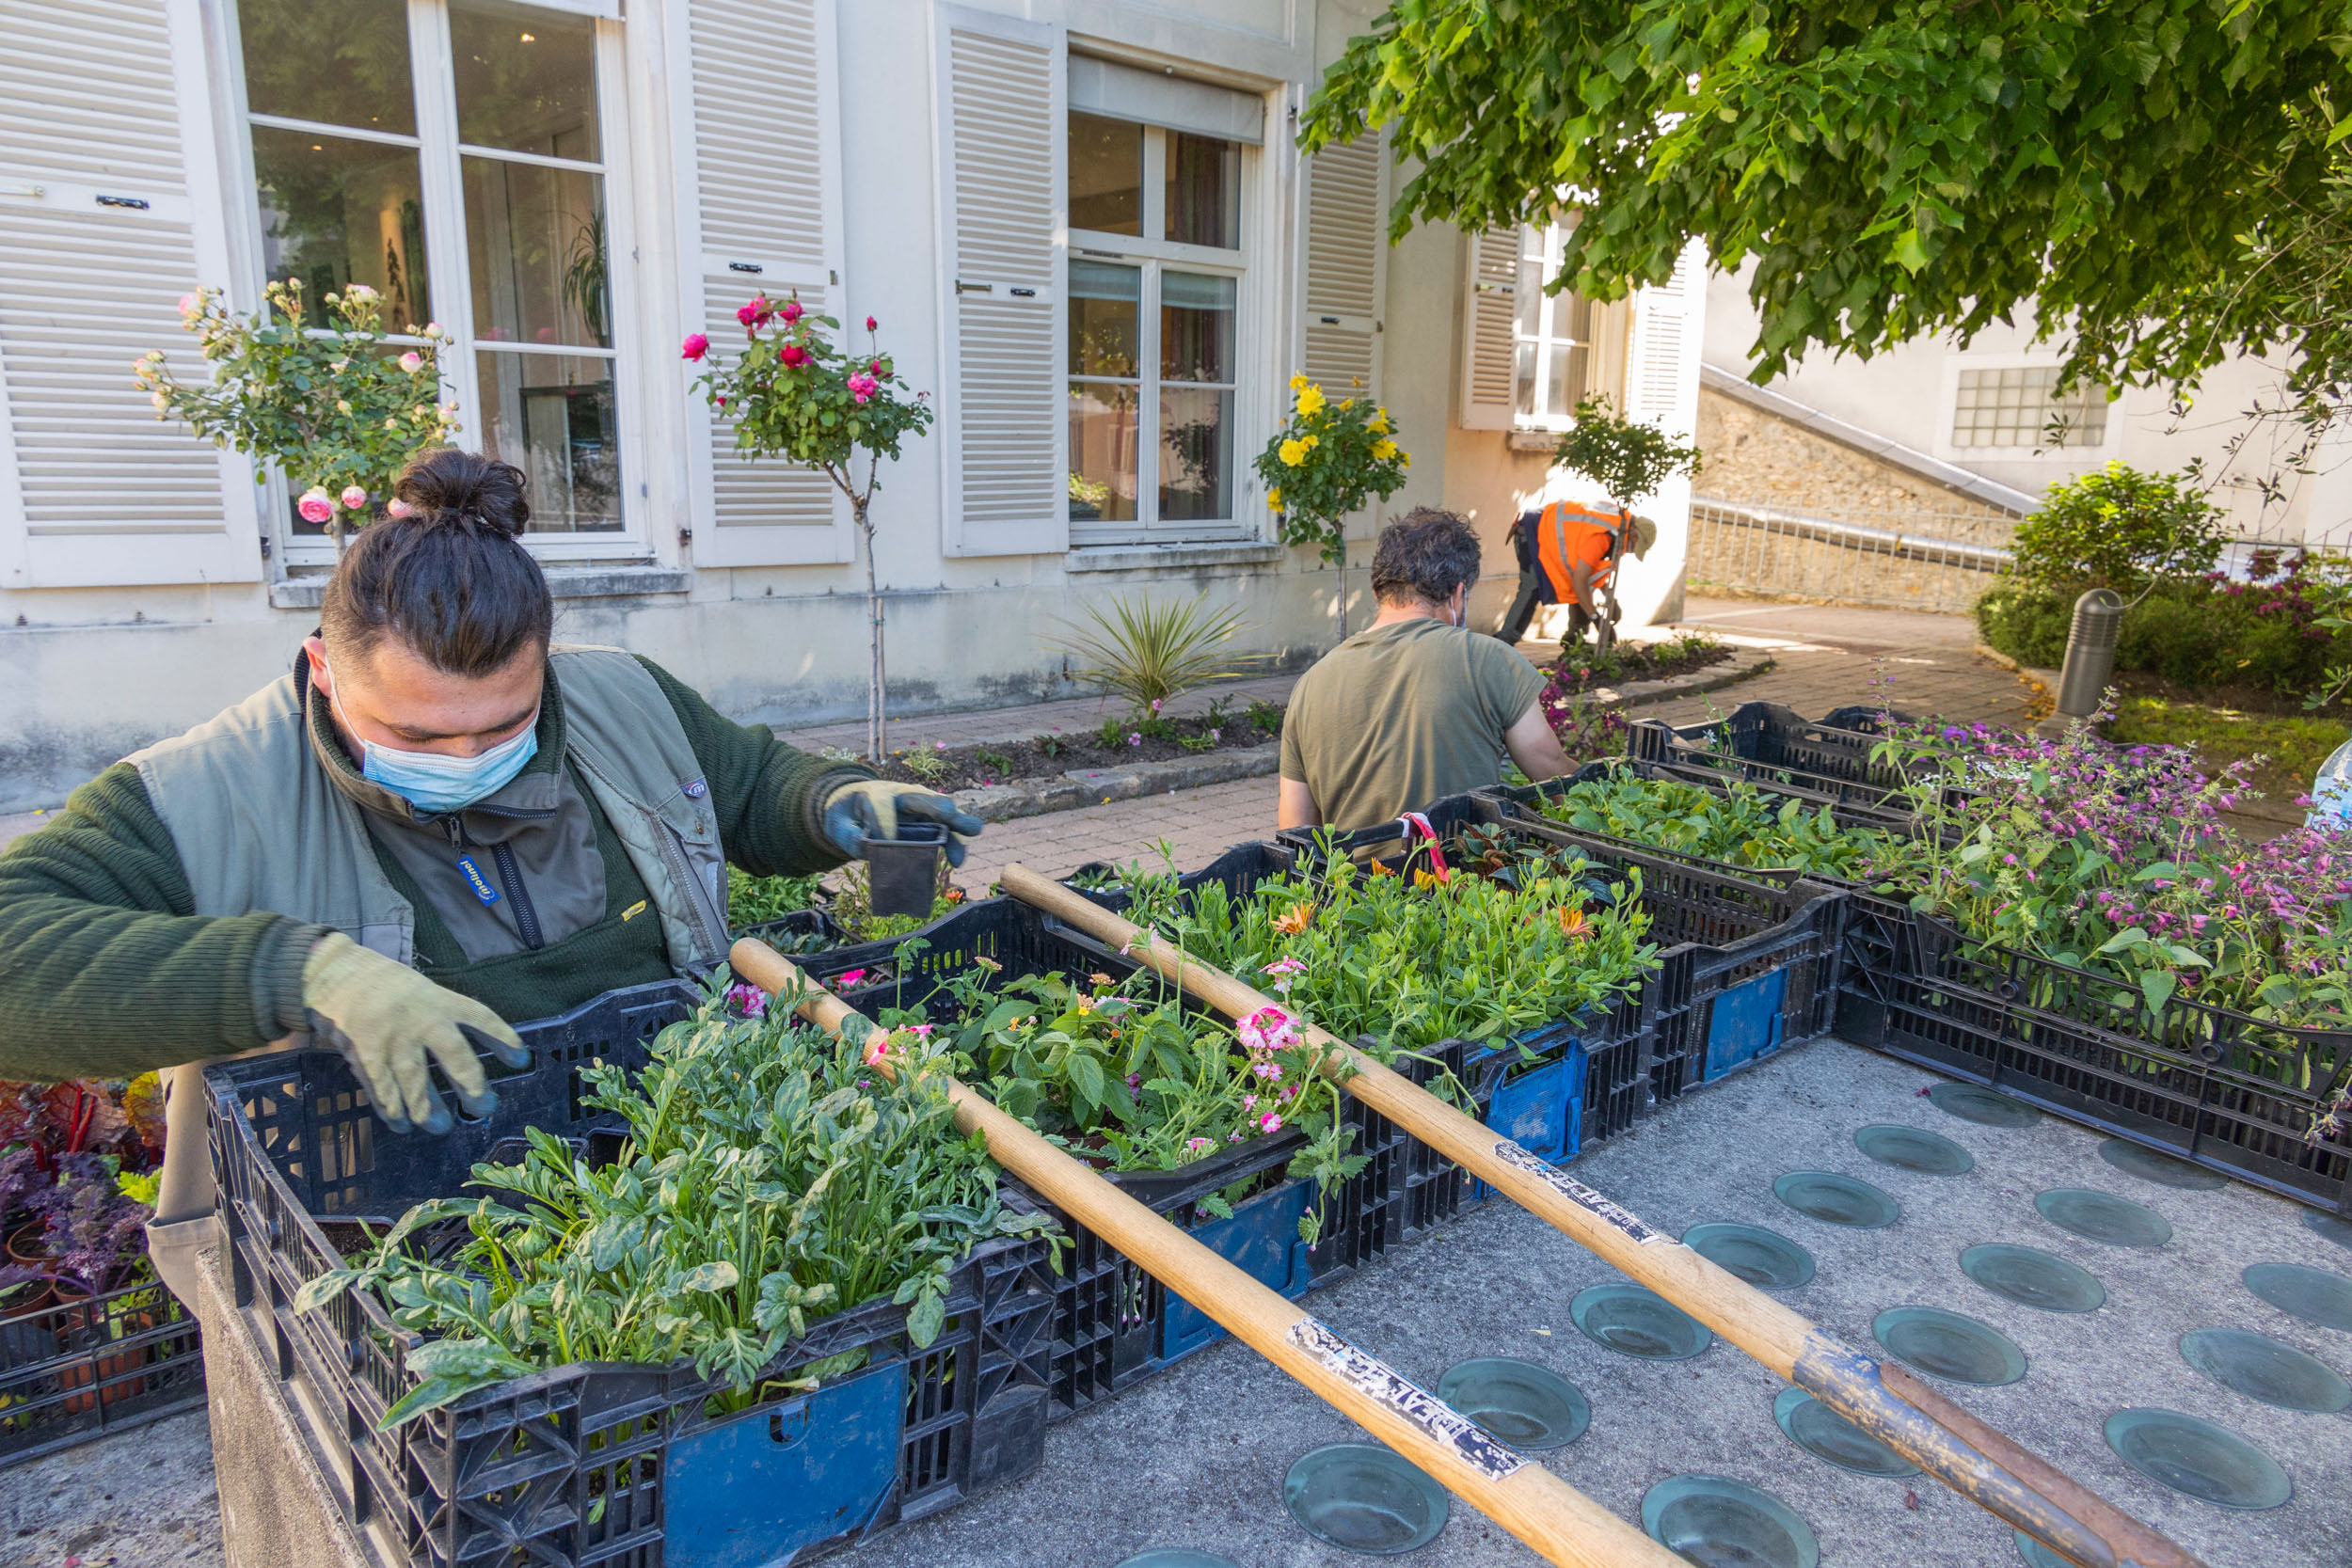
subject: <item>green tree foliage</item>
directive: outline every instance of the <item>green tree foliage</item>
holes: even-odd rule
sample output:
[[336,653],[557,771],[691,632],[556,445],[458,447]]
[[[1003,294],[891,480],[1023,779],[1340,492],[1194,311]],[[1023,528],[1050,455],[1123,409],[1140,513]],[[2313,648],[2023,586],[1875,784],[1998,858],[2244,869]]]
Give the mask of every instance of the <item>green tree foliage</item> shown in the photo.
[[1391,124],[1398,155],[1417,166],[1391,213],[1398,234],[1419,217],[1474,225],[1542,219],[1567,198],[1592,214],[1567,239],[1564,284],[1602,300],[1667,278],[1689,239],[1701,237],[1723,267],[1756,259],[1750,293],[1762,313],[1756,374],[1774,375],[1812,345],[1866,356],[1922,334],[1967,337],[2034,301],[2042,333],[2073,333],[2070,371],[2105,384],[2186,383],[2233,347],[2301,349],[2305,393],[2352,377],[2344,251],[2352,0],[2151,0],[2126,7],[2034,0],[1956,6],[1938,0],[1398,0],[1332,69],[1304,121],[1308,149]]
[[2225,539],[2218,511],[2201,491],[2173,475],[2142,473],[2117,460],[2098,470],[2050,485],[2040,509],[2018,522],[2012,546],[2013,570],[2025,578],[2043,584],[2111,588],[2128,595],[2141,594],[2153,581],[2207,572],[2214,567]]
[[1604,400],[1588,398],[1577,404],[1574,424],[1559,438],[1554,462],[1600,484],[1617,512],[1629,515],[1633,507],[1658,491],[1672,476],[1696,472],[1702,456],[1696,445],[1677,440],[1654,421],[1635,421],[1617,416]]

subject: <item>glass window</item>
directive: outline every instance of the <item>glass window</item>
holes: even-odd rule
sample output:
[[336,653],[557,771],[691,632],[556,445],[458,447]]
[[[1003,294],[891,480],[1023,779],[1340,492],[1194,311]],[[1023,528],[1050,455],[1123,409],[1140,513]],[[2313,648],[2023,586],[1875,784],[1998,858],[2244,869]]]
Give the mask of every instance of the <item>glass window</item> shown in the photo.
[[1159,517],[1165,521],[1193,521],[1232,517],[1232,451],[1236,279],[1169,271],[1161,273],[1160,434]]
[[1548,294],[1544,285],[1563,268],[1566,228],[1521,229],[1515,325],[1515,409],[1518,423],[1551,427],[1571,420],[1577,404],[1589,396],[1613,402],[1622,392],[1629,302],[1598,304],[1567,291]]
[[457,102],[459,140],[469,145],[593,163],[600,158],[596,87],[594,24],[589,19],[487,0],[452,0],[450,22]]
[[1138,437],[1142,386],[1139,347],[1143,274],[1140,267],[1073,260],[1070,264],[1069,293],[1071,362],[1069,506],[1071,518],[1079,521],[1135,521],[1138,515]]
[[478,427],[485,453],[520,467],[528,478],[532,515],[529,527],[532,532],[611,532],[623,528],[612,362],[608,358],[484,350],[477,356],[482,404]]
[[1951,440],[1953,448],[2052,448],[2101,446],[2106,438],[2108,400],[2103,388],[2080,388],[2060,398],[2056,391],[2059,367],[2044,365],[1961,370],[1957,385]]
[[405,0],[241,0],[238,12],[247,103],[252,113],[412,136],[417,129],[411,74],[408,24]]
[[1111,234],[1138,235],[1142,233],[1144,170],[1144,131],[1141,126],[1081,114],[1069,115],[1068,179],[1071,226]]
[[[312,296],[358,280],[385,295],[385,319],[395,333],[437,319],[428,285],[427,249],[443,260],[445,281],[462,282],[469,311],[445,301],[453,341],[441,362],[459,407],[461,439],[520,467],[528,477],[532,533],[610,533],[625,528],[595,21],[508,0],[241,0],[239,13],[264,264],[271,278],[298,278]],[[409,44],[412,27],[421,39],[446,28],[449,78],[437,84],[415,81]]]
[[1223,248],[1238,248],[1240,242],[1239,145],[1186,133],[1167,133],[1167,161],[1165,237],[1174,242]]
[[415,148],[259,125],[253,129],[253,150],[265,274],[270,279],[299,281],[315,313],[322,296],[355,281],[373,286],[383,296],[382,317],[393,331],[419,327],[434,319],[428,283],[419,155]]

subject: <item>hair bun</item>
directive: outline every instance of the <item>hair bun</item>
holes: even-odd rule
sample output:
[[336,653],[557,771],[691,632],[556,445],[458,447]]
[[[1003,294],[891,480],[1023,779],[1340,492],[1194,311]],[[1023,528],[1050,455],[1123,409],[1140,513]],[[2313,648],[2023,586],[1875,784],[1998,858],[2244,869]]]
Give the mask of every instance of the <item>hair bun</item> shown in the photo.
[[408,509],[406,515],[418,527],[452,525],[516,539],[525,530],[531,515],[524,473],[513,465],[451,446],[421,451],[410,459],[393,482],[393,498]]

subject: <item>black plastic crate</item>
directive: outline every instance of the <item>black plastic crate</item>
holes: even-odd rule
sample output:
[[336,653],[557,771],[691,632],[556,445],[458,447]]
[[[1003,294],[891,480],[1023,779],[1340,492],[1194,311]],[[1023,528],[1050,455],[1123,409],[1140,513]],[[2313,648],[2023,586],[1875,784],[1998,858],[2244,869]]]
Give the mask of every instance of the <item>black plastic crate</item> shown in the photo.
[[733,933],[736,938],[755,937],[788,956],[819,953],[846,945],[846,932],[826,910],[814,907],[789,912],[774,920],[755,923]]
[[1907,774],[1900,766],[1873,758],[1883,739],[1882,719],[1902,725],[1915,721],[1909,716],[1863,705],[1840,708],[1816,722],[1781,705],[1752,701],[1738,706],[1728,718],[1697,725],[1673,726],[1659,721],[1634,721],[1628,729],[1627,755],[1636,760],[1698,769],[1720,776],[1790,785],[1855,807],[1902,809]]
[[970,971],[981,957],[999,964],[1005,977],[1059,973],[1079,977],[1100,971],[1122,977],[1136,967],[1130,958],[1105,963],[1104,949],[1012,897],[1001,895],[974,901],[928,927],[894,941],[836,949],[802,960],[806,973],[870,1018],[884,1008],[926,1008],[946,1003],[944,981]]
[[200,1339],[198,1325],[161,1282],[151,1280],[100,1294],[53,1301],[0,1319],[0,1468],[202,1405],[205,1398]]
[[1980,1083],[2066,1117],[2337,1213],[2352,1213],[2352,1145],[2308,1139],[2315,1106],[2352,1074],[2352,1030],[2287,1027],[2175,996],[2155,1019],[2136,985],[2010,949],[1970,944],[1947,921],[1866,895],[1856,899],[1851,965],[1838,1012],[1838,1033],[1850,1040],[1967,1081]]
[[222,1196],[234,1298],[256,1349],[288,1386],[350,1521],[389,1560],[436,1568],[529,1562],[575,1568],[650,1568],[707,1560],[714,1531],[797,1561],[930,1513],[1033,1468],[1041,1457],[1053,1293],[1044,1241],[1009,1239],[980,1247],[956,1271],[943,1334],[920,1350],[905,1335],[905,1309],[876,1302],[818,1320],[767,1375],[860,1349],[868,1364],[803,1397],[712,1419],[703,1410],[713,1386],[684,1366],[573,1364],[506,1381],[383,1433],[376,1419],[414,1385],[405,1361],[421,1338],[396,1326],[373,1297],[354,1291],[310,1314],[293,1309],[298,1290],[367,1243],[366,1220],[389,1219],[422,1198],[455,1194],[473,1162],[506,1157],[527,1125],[583,1142],[617,1133],[619,1122],[580,1105],[579,1069],[592,1059],[638,1068],[653,1035],[691,1009],[693,987],[665,983],[616,991],[562,1017],[521,1027],[532,1066],[498,1078],[500,1109],[440,1138],[385,1133],[340,1053],[301,1050],[208,1068],[211,1143]]
[[[1176,892],[1184,895],[1212,880],[1222,885],[1232,897],[1246,897],[1261,880],[1290,872],[1295,859],[1289,847],[1271,841],[1249,841],[1231,846],[1203,867],[1176,876]],[[1123,910],[1128,902],[1126,891],[1117,879],[1126,869],[1107,862],[1091,862],[1061,880],[1112,910]]]

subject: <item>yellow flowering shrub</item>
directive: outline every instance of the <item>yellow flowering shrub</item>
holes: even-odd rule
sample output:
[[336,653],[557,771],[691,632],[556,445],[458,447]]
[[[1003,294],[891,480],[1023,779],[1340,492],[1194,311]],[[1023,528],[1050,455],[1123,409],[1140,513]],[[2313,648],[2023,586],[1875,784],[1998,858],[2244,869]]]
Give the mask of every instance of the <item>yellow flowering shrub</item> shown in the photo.
[[1317,544],[1326,561],[1337,564],[1343,558],[1341,520],[1376,496],[1384,499],[1402,486],[1411,459],[1394,439],[1388,411],[1367,399],[1348,398],[1333,404],[1322,388],[1302,375],[1292,378],[1293,406],[1288,420],[1255,460],[1255,470],[1267,486],[1267,506],[1280,515],[1279,531],[1286,544]]

